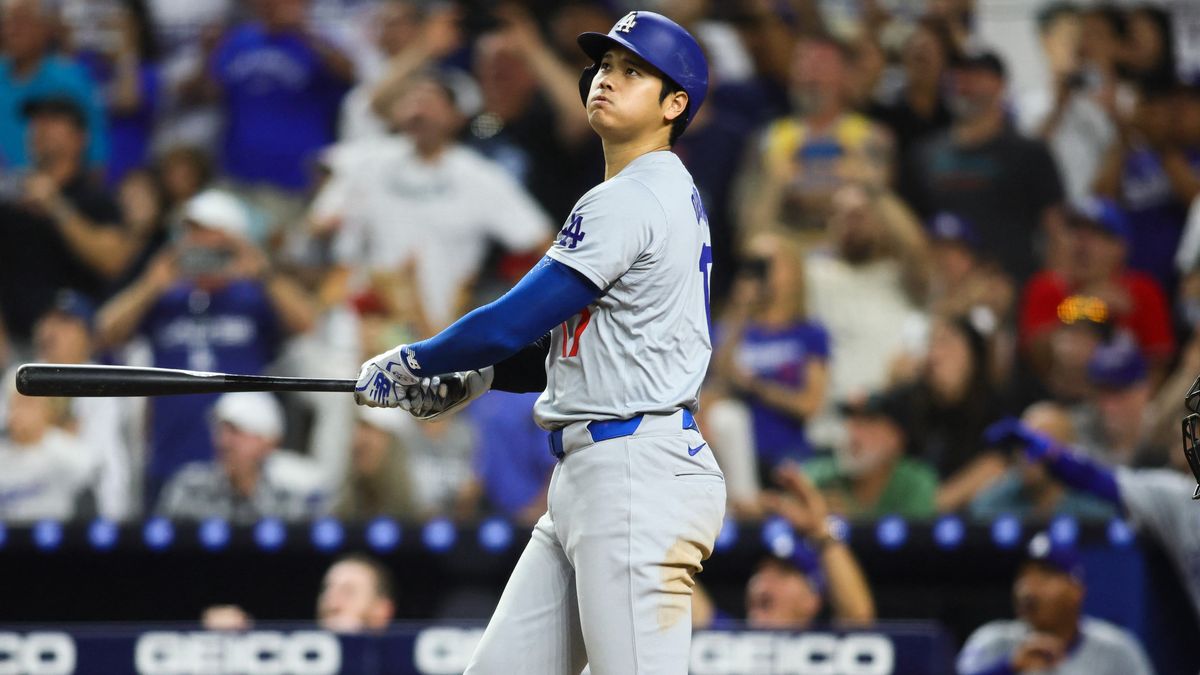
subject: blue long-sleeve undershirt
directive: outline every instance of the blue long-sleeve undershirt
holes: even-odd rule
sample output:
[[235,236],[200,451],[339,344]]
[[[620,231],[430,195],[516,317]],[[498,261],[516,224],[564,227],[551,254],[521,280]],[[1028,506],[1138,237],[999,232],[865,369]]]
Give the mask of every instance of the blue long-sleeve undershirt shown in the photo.
[[409,346],[420,366],[416,374],[429,375],[481,368],[492,365],[515,353],[586,307],[604,291],[563,263],[545,257],[509,291],[496,301],[472,311],[435,336]]
[[1051,474],[1068,486],[1084,491],[1108,501],[1123,510],[1123,504],[1113,470],[1065,446],[1053,445],[1047,450],[1043,460]]

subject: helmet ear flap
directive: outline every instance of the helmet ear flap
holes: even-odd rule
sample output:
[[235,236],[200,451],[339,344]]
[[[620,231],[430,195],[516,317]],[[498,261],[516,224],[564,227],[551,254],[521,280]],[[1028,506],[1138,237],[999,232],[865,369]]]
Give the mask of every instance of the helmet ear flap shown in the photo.
[[594,64],[583,69],[579,82],[579,89],[582,102],[586,106],[588,95],[591,88],[591,84],[598,69],[598,64]]

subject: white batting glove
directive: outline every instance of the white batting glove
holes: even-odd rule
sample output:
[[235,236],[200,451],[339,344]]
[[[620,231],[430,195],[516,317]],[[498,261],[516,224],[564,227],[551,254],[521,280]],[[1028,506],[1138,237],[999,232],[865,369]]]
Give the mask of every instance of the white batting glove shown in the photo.
[[483,369],[451,373],[423,379],[419,384],[406,387],[407,405],[400,404],[415,417],[421,420],[429,420],[463,407],[480,396],[491,388],[494,375],[493,368],[489,366]]
[[417,368],[415,356],[406,344],[400,346],[371,358],[362,365],[355,387],[354,399],[357,404],[372,407],[407,407],[406,388],[420,383],[420,379],[412,371]]

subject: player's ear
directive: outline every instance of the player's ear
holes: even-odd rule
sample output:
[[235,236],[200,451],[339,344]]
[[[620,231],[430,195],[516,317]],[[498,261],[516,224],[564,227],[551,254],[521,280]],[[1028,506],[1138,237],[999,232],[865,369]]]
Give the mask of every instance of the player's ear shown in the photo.
[[688,105],[688,97],[687,93],[681,90],[676,90],[667,96],[663,102],[663,113],[665,118],[668,122],[672,122],[677,118],[685,113]]

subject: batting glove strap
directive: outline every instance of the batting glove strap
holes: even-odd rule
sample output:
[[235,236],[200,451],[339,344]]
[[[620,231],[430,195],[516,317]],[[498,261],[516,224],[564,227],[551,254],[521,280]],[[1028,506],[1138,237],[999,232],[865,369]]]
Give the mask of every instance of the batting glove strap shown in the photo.
[[424,379],[420,384],[406,387],[407,401],[400,406],[408,409],[413,416],[421,420],[430,420],[463,407],[483,394],[491,388],[494,378],[494,370],[490,366],[483,369],[452,373]]

